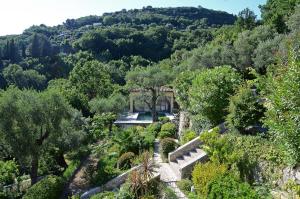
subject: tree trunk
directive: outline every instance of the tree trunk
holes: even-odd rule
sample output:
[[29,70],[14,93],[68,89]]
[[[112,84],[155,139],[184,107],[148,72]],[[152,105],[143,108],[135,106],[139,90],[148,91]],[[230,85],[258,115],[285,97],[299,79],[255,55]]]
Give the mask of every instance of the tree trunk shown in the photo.
[[113,122],[110,122],[109,125],[109,136],[112,136],[112,132]]
[[68,166],[64,158],[64,154],[61,150],[57,155],[55,155],[56,162],[57,162],[59,166],[63,167],[65,170]]
[[39,156],[35,155],[33,157],[32,155],[31,168],[30,176],[31,180],[31,185],[33,185],[37,182],[38,172],[38,157]]
[[152,90],[152,94],[151,105],[152,118],[153,122],[157,122],[158,120],[156,108],[157,94],[155,90]]

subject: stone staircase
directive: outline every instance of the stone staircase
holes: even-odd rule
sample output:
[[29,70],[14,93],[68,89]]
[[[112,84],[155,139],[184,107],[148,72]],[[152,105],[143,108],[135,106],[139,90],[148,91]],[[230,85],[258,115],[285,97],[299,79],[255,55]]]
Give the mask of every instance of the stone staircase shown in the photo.
[[189,177],[195,164],[199,162],[205,162],[209,159],[208,158],[207,154],[201,149],[200,148],[201,143],[198,137],[180,147],[174,151],[170,153],[168,158],[169,160],[169,164],[173,172],[176,176],[177,180],[181,180],[181,179]]

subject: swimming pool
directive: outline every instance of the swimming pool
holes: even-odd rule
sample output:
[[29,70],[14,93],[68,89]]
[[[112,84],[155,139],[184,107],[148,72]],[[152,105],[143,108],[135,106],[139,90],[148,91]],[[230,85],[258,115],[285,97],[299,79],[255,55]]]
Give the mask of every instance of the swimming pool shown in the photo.
[[[143,113],[139,113],[137,119],[139,121],[143,121],[152,120],[152,114],[150,112],[147,112]],[[158,117],[164,117],[167,116],[163,113],[158,113]]]

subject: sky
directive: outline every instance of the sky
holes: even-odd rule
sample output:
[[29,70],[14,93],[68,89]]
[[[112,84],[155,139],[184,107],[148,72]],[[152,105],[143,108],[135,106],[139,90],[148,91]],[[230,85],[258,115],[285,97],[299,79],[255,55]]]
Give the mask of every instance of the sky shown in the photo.
[[202,6],[202,7],[216,10],[220,10],[235,14],[247,7],[255,11],[255,13],[260,17],[260,12],[258,6],[259,5],[265,4],[266,0],[0,0],[1,5],[0,10],[0,36],[11,34],[20,34],[27,28],[33,25],[37,25],[44,24],[48,26],[54,26],[62,23],[69,18],[77,18],[90,15],[100,15],[106,12],[111,12],[120,10],[124,8],[126,9],[139,8],[150,5],[154,7],[166,7],[189,6]]

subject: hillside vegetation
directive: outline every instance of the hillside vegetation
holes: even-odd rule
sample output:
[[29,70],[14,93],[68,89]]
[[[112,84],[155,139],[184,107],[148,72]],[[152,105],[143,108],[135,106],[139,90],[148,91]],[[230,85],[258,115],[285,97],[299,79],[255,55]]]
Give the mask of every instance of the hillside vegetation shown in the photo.
[[[100,186],[116,176],[139,164],[145,165],[144,173],[134,172],[117,192],[104,192],[93,198],[152,198],[176,198],[175,193],[160,182],[148,180],[152,170],[149,162],[156,138],[161,140],[162,153],[164,157],[178,146],[199,136],[210,159],[207,163],[196,165],[190,177],[177,184],[189,198],[266,198],[286,197],[295,198],[300,196],[299,174],[300,152],[300,59],[300,0],[267,0],[266,5],[261,5],[262,19],[258,20],[254,12],[246,8],[236,16],[224,12],[211,10],[200,7],[156,8],[149,6],[142,9],[127,10],[67,20],[61,25],[50,27],[43,25],[29,27],[21,35],[0,36],[0,198],[20,198],[59,197],[81,163],[90,157],[96,162],[85,169],[85,180],[90,187]],[[128,111],[129,95],[131,89],[141,89],[141,98],[149,107],[154,123],[146,127],[136,126],[124,129],[113,124],[121,113]],[[173,88],[178,108],[177,114],[184,111],[188,120],[182,135],[178,136],[178,123],[159,116],[156,106],[161,88]],[[216,126],[223,123],[227,126],[227,133],[221,136]],[[213,132],[206,132],[213,127]]]

